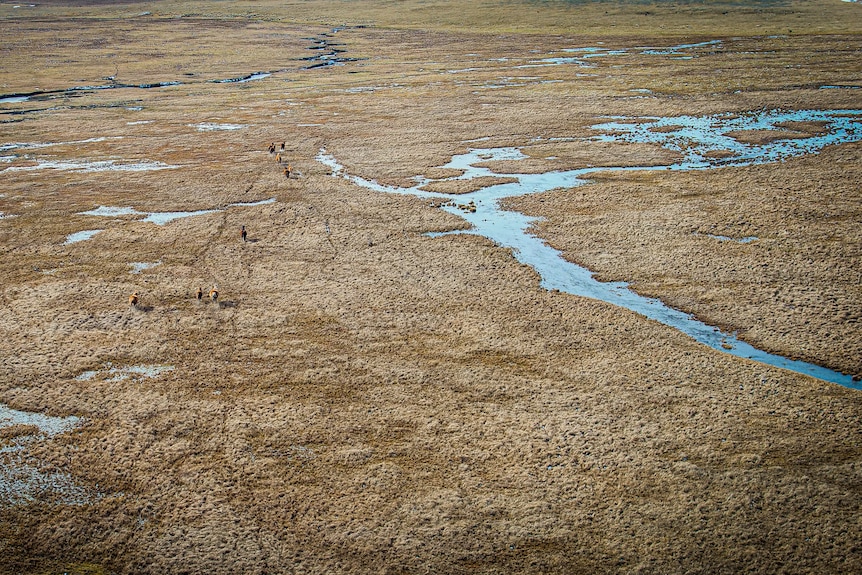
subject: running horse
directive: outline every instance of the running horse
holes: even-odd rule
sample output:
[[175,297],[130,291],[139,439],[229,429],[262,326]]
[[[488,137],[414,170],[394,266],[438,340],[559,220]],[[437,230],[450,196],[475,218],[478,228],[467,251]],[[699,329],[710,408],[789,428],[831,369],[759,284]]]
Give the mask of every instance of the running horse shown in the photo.
[[213,286],[209,293],[210,300],[214,303],[216,303],[218,298],[219,292],[217,286]]
[[135,292],[131,294],[128,298],[129,303],[130,307],[135,308],[137,308],[137,306],[139,302],[139,294],[136,290]]

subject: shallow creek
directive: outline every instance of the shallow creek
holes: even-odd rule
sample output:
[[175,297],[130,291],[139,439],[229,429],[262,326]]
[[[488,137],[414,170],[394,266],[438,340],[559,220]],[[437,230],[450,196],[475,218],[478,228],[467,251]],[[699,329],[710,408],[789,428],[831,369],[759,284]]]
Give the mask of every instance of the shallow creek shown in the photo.
[[[115,76],[103,78],[107,83],[76,86],[67,88],[47,90],[35,90],[22,93],[0,94],[0,105],[59,99],[67,99],[105,90],[137,89],[144,90],[166,88],[203,83],[228,84],[242,84],[265,79],[275,74],[294,71],[298,68],[285,68],[271,71],[259,71],[236,77],[206,80],[198,79],[195,73],[186,73],[184,81],[174,80],[150,83],[134,84],[119,82]],[[322,33],[315,37],[304,38],[312,43],[307,49],[315,51],[315,55],[299,59],[308,63],[297,69],[308,70],[324,66],[341,65],[346,62],[356,61],[358,59],[341,56],[345,51],[342,44],[335,44],[332,40],[332,35],[338,33],[342,28],[334,28],[331,33]]]
[[[862,110],[819,111],[815,110],[789,111],[774,110],[751,113],[702,116],[615,118],[592,127],[598,134],[591,138],[571,138],[567,141],[652,143],[680,153],[683,159],[673,164],[658,166],[593,167],[536,174],[496,173],[480,164],[493,161],[527,159],[520,149],[512,147],[477,149],[455,156],[442,167],[462,171],[460,176],[438,179],[416,176],[416,185],[405,188],[388,186],[347,173],[334,157],[321,150],[316,159],[333,170],[333,176],[343,177],[360,186],[380,192],[411,195],[442,200],[441,208],[465,219],[473,227],[466,231],[445,232],[477,234],[512,249],[518,261],[531,266],[540,274],[543,287],[603,301],[626,308],[679,330],[699,342],[726,353],[800,373],[855,389],[862,389],[862,383],[853,381],[851,376],[812,364],[764,352],[685,313],[663,304],[660,300],[641,296],[631,291],[625,282],[598,282],[589,270],[565,260],[559,252],[528,231],[535,219],[520,213],[501,209],[498,203],[504,198],[587,185],[590,174],[602,171],[647,170],[701,170],[729,166],[737,167],[778,161],[806,154],[816,153],[826,146],[862,140]],[[484,176],[508,177],[512,182],[493,185],[465,194],[447,194],[425,191],[423,187],[433,182],[471,179]],[[772,132],[763,142],[750,144],[731,135],[764,130]],[[799,125],[810,126],[811,132],[798,132]]]

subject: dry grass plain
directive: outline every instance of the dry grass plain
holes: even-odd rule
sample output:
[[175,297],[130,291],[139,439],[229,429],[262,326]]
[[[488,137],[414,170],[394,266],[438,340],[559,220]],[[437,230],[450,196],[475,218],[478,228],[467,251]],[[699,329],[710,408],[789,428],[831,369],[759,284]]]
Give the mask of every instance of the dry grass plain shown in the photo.
[[[353,174],[397,185],[433,170],[475,143],[522,146],[534,170],[659,162],[668,152],[649,147],[575,142],[606,116],[698,114],[773,109],[859,109],[862,5],[838,1],[677,3],[577,2],[61,2],[0,3],[0,95],[45,92],[22,102],[0,102],[0,251],[0,402],[18,410],[85,418],[76,431],[27,444],[29,460],[45,472],[60,471],[94,495],[85,504],[70,504],[52,489],[0,506],[0,573],[849,573],[862,571],[862,405],[859,392],[715,352],[660,324],[601,302],[541,289],[535,272],[489,241],[469,235],[426,236],[465,226],[462,220],[419,199],[371,192],[335,177],[315,158],[323,147]],[[605,174],[587,186],[510,200],[520,210],[543,218],[535,232],[604,279],[622,280],[767,349],[851,373],[862,374],[861,146],[857,142],[778,164],[695,172]],[[522,66],[587,45],[620,50],[591,66]],[[131,207],[140,212],[212,211],[159,226],[134,216],[81,216],[99,206]],[[721,46],[698,49],[694,58],[645,57],[632,48],[717,40]],[[307,69],[322,42],[343,51],[344,65]],[[266,146],[282,140],[297,176],[286,180]],[[159,170],[83,170],[99,161],[166,167]],[[194,291],[218,284],[220,303],[197,302]],[[169,86],[63,91],[113,84],[176,83]],[[752,244],[713,241],[707,234],[761,238]],[[111,372],[132,366],[170,366],[155,374]],[[65,244],[70,233],[103,229],[89,240]],[[0,447],[33,430],[5,428]],[[273,73],[260,81],[217,83],[259,72]],[[139,290],[141,308],[129,309],[127,295]]]

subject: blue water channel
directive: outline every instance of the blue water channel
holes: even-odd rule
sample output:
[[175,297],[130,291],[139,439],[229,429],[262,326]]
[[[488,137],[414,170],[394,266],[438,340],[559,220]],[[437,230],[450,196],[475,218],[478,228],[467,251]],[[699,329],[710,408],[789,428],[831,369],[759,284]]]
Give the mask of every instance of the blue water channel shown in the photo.
[[[740,167],[775,162],[818,152],[827,146],[862,140],[862,110],[810,110],[792,111],[772,110],[741,114],[665,117],[615,117],[592,127],[598,134],[590,138],[572,138],[568,141],[651,143],[679,153],[682,159],[671,164],[658,166],[593,167],[536,174],[496,173],[478,164],[494,161],[527,159],[517,147],[475,149],[455,156],[442,167],[462,171],[457,177],[434,179],[416,176],[416,185],[409,187],[387,186],[346,172],[334,157],[322,149],[316,159],[332,169],[334,176],[343,177],[360,186],[377,191],[441,200],[441,208],[465,219],[471,226],[470,230],[445,233],[465,233],[483,236],[502,246],[512,249],[517,260],[532,267],[539,273],[543,287],[618,305],[681,331],[699,342],[719,351],[860,390],[862,385],[850,376],[817,365],[764,352],[685,313],[667,306],[659,300],[638,295],[623,282],[599,282],[589,270],[565,260],[560,252],[527,231],[536,219],[520,213],[501,209],[499,203],[501,199],[584,185],[595,172],[634,170],[701,170],[730,166]],[[467,194],[446,194],[422,190],[428,183],[471,179],[484,176],[503,177],[513,181],[488,186]],[[765,142],[749,143],[733,137],[733,133],[762,130],[772,132]]]

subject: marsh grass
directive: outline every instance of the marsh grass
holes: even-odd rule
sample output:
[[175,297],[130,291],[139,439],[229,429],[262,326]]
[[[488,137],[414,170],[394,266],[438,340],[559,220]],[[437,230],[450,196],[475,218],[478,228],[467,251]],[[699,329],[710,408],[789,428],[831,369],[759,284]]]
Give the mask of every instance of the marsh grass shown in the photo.
[[[668,163],[674,154],[652,146],[590,143],[591,126],[613,116],[654,116],[797,108],[858,108],[858,90],[818,90],[820,84],[851,84],[858,73],[856,6],[838,2],[774,3],[455,3],[212,2],[69,3],[49,0],[31,9],[0,5],[0,93],[58,90],[114,79],[131,84],[180,80],[179,87],[110,89],[1,106],[0,143],[50,144],[13,150],[9,166],[28,167],[43,161],[160,162],[177,168],[154,171],[3,170],[0,229],[0,399],[13,408],[87,418],[80,430],[31,446],[31,455],[105,495],[89,505],[56,505],[47,500],[0,510],[0,549],[5,573],[363,571],[514,572],[858,572],[859,393],[714,352],[671,330],[614,306],[541,289],[537,274],[491,241],[470,235],[425,236],[465,227],[463,220],[415,198],[370,192],[336,177],[315,158],[323,148],[352,174],[392,185],[413,185],[413,176],[457,175],[438,167],[472,147],[519,146],[529,160],[488,164],[501,172]],[[859,372],[858,183],[858,143],[781,164],[698,173],[599,172],[588,186],[525,197],[508,204],[537,217],[536,233],[605,279],[619,279],[769,349]],[[142,212],[216,210],[159,226],[132,216],[81,216],[99,206],[131,207]],[[305,70],[313,38],[341,44],[350,63]],[[622,51],[579,65],[518,67],[597,45]],[[721,43],[691,50],[689,59],[638,54],[637,47],[672,46],[721,38]],[[266,146],[283,140],[295,174],[288,180]],[[171,365],[171,370],[118,378],[112,369]],[[272,70],[270,78],[240,84],[209,82]],[[219,303],[197,302],[195,291],[219,286]],[[89,240],[63,246],[69,233],[102,228]],[[750,244],[719,242],[710,236],[759,237]],[[161,262],[133,275],[130,262]],[[794,134],[817,132],[818,126],[789,125]],[[129,308],[128,293],[140,291],[140,309]],[[267,205],[231,206],[272,198]]]

